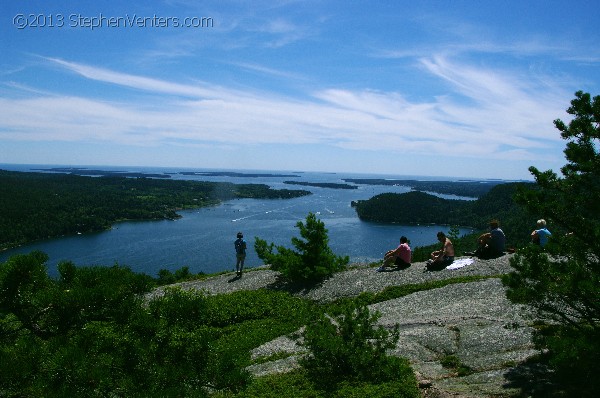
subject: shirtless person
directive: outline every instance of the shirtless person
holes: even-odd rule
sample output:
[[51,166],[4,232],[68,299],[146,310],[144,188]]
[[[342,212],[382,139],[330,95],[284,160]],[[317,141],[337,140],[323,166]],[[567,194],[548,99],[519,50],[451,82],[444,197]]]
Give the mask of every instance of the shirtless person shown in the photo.
[[437,239],[443,244],[442,248],[431,253],[431,259],[427,262],[428,268],[442,269],[446,267],[451,264],[454,260],[455,253],[453,245],[450,239],[446,237],[446,235],[441,231],[437,233]]

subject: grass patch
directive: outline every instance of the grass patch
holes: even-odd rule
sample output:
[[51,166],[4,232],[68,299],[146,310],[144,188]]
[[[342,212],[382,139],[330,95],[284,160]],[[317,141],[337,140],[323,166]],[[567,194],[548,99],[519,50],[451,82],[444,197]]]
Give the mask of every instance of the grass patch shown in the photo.
[[356,297],[348,298],[342,298],[332,303],[323,305],[328,307],[328,311],[337,314],[342,306],[348,303],[354,303],[362,305],[370,305],[406,296],[420,291],[424,291],[443,287],[448,285],[460,283],[469,283],[492,278],[498,278],[501,276],[487,276],[474,275],[470,276],[462,276],[443,280],[429,281],[417,284],[410,284],[386,287],[384,290],[378,293],[364,292]]
[[308,398],[361,398],[365,397],[374,398],[419,398],[420,394],[417,386],[416,379],[406,380],[399,380],[381,383],[375,382],[343,382],[333,391],[326,391],[318,389],[304,370],[299,369],[288,373],[271,375],[254,379],[245,390],[238,393],[222,392],[212,395],[216,398],[295,398],[299,397]]
[[440,364],[445,368],[454,370],[459,376],[466,376],[472,374],[473,370],[469,367],[461,363],[460,359],[454,355],[446,355],[440,360]]

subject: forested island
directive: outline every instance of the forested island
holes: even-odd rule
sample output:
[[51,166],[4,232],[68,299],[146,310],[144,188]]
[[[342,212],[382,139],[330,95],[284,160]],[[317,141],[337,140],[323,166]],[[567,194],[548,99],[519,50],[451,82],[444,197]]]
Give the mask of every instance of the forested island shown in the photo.
[[256,173],[246,173],[226,171],[185,171],[174,173],[155,173],[133,172],[113,170],[90,169],[83,167],[54,167],[48,168],[33,169],[36,171],[51,173],[70,174],[84,176],[94,176],[101,177],[116,176],[134,178],[156,178],[167,179],[171,178],[171,174],[178,174],[187,176],[228,177],[263,178],[278,177],[292,178],[290,177],[300,177],[299,175],[291,174]]
[[248,178],[267,177],[283,177],[287,178],[294,177],[300,177],[299,175],[287,174],[258,173],[246,173],[223,171],[209,172],[205,172],[180,172],[179,174],[183,175],[202,176],[213,176],[217,177],[221,176],[232,177],[244,177]]
[[172,180],[149,178],[129,178],[115,175],[99,177],[91,177],[59,173],[37,173],[4,171],[0,170],[0,249],[6,249],[38,240],[73,234],[105,230],[117,221],[173,219],[179,218],[178,210],[215,205],[222,201],[240,198],[285,199],[311,195],[307,190],[275,190],[263,184],[237,184],[222,182],[211,182]]
[[323,188],[340,189],[356,189],[359,188],[355,185],[336,183],[326,183],[312,182],[290,181],[284,181],[285,184],[305,186],[310,186]]
[[38,171],[52,173],[67,174],[83,176],[108,177],[112,176],[132,178],[155,178],[168,179],[172,177],[168,174],[132,172],[113,170],[90,169],[79,167],[54,167],[52,168],[33,169],[34,171]]
[[398,179],[364,178],[348,178],[343,181],[357,184],[372,185],[405,186],[417,191],[422,191],[476,198],[480,197],[497,185],[507,183],[502,180],[495,180],[441,181],[429,181]]
[[490,220],[494,218],[500,220],[502,228],[507,236],[507,243],[512,246],[523,245],[530,241],[529,235],[539,215],[529,214],[514,201],[513,197],[520,187],[527,187],[532,189],[533,184],[525,183],[505,183],[496,185],[485,194],[475,201],[467,200],[452,200],[440,198],[423,192],[414,191],[402,194],[388,193],[377,195],[367,200],[363,200],[352,203],[360,219],[366,221],[405,224],[441,224],[472,227],[478,230],[486,230]]

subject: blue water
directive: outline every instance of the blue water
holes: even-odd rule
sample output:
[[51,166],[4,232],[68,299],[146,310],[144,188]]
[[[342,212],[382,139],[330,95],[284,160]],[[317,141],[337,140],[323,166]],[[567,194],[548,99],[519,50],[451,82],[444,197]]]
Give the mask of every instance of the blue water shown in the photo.
[[[218,206],[179,212],[183,217],[174,221],[117,222],[110,231],[46,240],[0,253],[0,262],[6,261],[11,255],[39,250],[49,254],[48,268],[50,275],[57,275],[56,266],[60,261],[69,260],[80,266],[98,265],[109,266],[116,264],[130,267],[134,271],[156,276],[160,269],[175,270],[187,265],[193,273],[202,272],[211,273],[233,269],[235,262],[234,240],[238,231],[243,232],[249,248],[245,266],[252,267],[263,264],[252,248],[256,237],[291,248],[291,238],[300,235],[296,223],[304,220],[309,212],[315,213],[329,231],[329,245],[336,254],[349,256],[352,262],[373,261],[381,258],[386,251],[397,246],[400,236],[404,235],[409,238],[412,247],[436,243],[436,233],[440,230],[447,231],[449,226],[425,225],[392,225],[366,222],[359,220],[354,209],[350,205],[351,201],[366,199],[383,192],[408,192],[410,188],[398,186],[375,186],[359,185],[358,189],[348,190],[299,186],[284,184],[285,180],[344,183],[343,178],[386,178],[423,179],[423,177],[318,173],[275,172],[271,174],[297,174],[299,178],[281,177],[203,177],[172,174],[172,179],[181,179],[246,183],[263,183],[277,189],[305,189],[314,193],[306,197],[284,200],[239,199],[225,202]],[[181,168],[171,169],[125,167],[121,168],[89,166],[94,169],[150,172],[155,173],[189,171]],[[28,171],[35,168],[48,168],[57,166],[0,165],[1,169]],[[469,229],[462,229],[460,233],[468,233]]]

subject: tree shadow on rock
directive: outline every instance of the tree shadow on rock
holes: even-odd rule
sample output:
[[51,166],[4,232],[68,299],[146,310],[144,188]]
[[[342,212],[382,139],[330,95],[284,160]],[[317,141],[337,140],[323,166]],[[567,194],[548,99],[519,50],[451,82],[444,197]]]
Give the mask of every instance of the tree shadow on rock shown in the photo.
[[269,289],[287,292],[291,294],[306,294],[312,290],[321,287],[324,281],[307,281],[299,282],[291,281],[287,278],[282,275],[279,275],[274,282],[266,286]]
[[555,397],[563,396],[560,391],[559,387],[552,381],[553,372],[548,365],[547,357],[541,356],[535,356],[516,366],[510,369],[505,375],[507,382],[504,386],[510,388],[519,389],[521,392],[519,396],[536,398]]

